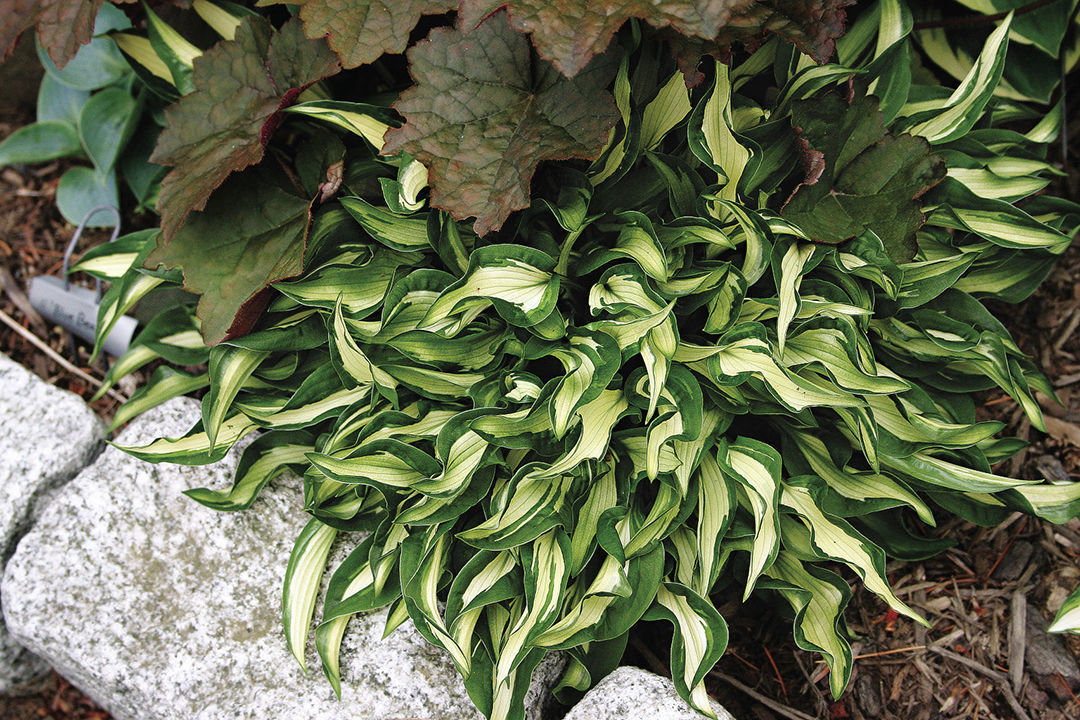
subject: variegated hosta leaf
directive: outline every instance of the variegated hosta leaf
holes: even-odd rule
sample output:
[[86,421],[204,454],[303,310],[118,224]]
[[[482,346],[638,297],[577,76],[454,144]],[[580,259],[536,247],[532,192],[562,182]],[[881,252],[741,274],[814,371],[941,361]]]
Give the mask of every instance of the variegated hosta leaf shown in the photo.
[[302,668],[306,671],[305,647],[309,628],[314,611],[316,597],[330,549],[337,532],[334,528],[313,519],[305,527],[297,539],[290,557],[284,583],[283,618],[287,643],[291,652]]

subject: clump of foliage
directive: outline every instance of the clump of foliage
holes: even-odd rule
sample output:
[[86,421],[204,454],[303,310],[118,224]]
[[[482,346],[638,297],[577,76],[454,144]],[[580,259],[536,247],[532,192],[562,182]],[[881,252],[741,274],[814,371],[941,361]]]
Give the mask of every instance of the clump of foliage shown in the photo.
[[[150,290],[180,282],[203,296],[157,316],[110,371],[110,383],[159,357],[168,361],[117,415],[116,425],[170,397],[203,389],[202,420],[185,436],[125,450],[151,462],[214,463],[247,434],[263,431],[244,449],[230,490],[192,489],[191,498],[220,510],[245,510],[273,477],[288,468],[302,474],[308,522],[289,559],[284,606],[285,636],[300,663],[331,544],[347,536],[355,546],[331,577],[315,639],[327,676],[337,686],[339,645],[351,615],[386,607],[388,631],[406,620],[450,654],[476,704],[489,718],[520,718],[529,676],[547,651],[563,649],[570,662],[557,694],[570,701],[614,667],[639,619],[672,622],[672,679],[687,703],[709,715],[704,677],[726,649],[727,629],[711,598],[717,591],[774,599],[789,610],[798,644],[823,655],[837,696],[852,673],[843,567],[898,613],[924,621],[892,592],[884,571],[886,558],[921,559],[946,546],[926,533],[944,515],[994,525],[1015,509],[1061,523],[1080,512],[1080,483],[1052,484],[996,476],[990,468],[1023,446],[975,417],[973,393],[997,386],[1017,400],[1035,427],[1043,426],[1035,392],[1054,391],[981,300],[1019,301],[1033,291],[1080,226],[1080,206],[1041,192],[1057,170],[1045,159],[1063,119],[1000,91],[1012,33],[1054,44],[1011,14],[996,24],[955,87],[942,86],[918,60],[929,53],[906,3],[883,0],[863,9],[826,64],[843,3],[641,3],[640,21],[588,12],[603,3],[462,2],[457,27],[438,26],[408,52],[413,82],[390,109],[382,96],[339,99],[326,76],[403,48],[418,17],[457,9],[459,3],[345,3],[311,1],[279,29],[261,17],[215,16],[227,38],[169,79],[180,100],[168,109],[156,158],[176,167],[162,185],[162,231],[136,234],[87,254],[77,267],[113,282],[102,306],[99,334]],[[724,8],[710,24],[687,26],[682,8]],[[158,32],[155,55],[171,69],[176,46]],[[574,19],[568,33],[546,23],[549,11]],[[731,61],[688,62],[705,50]],[[752,52],[725,46],[750,36]],[[1075,601],[1057,623],[1068,629]]]

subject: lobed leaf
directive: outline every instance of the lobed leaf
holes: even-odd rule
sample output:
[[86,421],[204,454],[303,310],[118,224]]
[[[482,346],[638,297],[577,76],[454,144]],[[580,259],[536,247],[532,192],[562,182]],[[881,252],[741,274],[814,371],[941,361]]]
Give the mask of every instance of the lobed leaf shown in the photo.
[[156,248],[147,259],[147,266],[182,268],[185,289],[204,295],[197,308],[203,336],[210,345],[249,332],[268,299],[262,292],[270,283],[294,276],[301,271],[310,218],[309,200],[295,194],[294,189],[283,186],[275,174],[261,168],[253,168],[228,180],[212,197],[204,210],[197,212],[172,236],[164,232],[159,235]]
[[300,92],[315,82],[341,69],[323,40],[305,39],[299,21],[291,21],[275,32],[267,21],[249,17],[238,27],[234,39],[222,41],[195,60],[191,82],[195,90],[165,110],[166,125],[150,161],[173,167],[161,184],[158,206],[162,214],[161,226],[166,242],[176,236],[190,212],[204,209],[209,198],[230,174],[259,162],[270,139],[281,120],[280,110],[294,103]]
[[[497,13],[469,32],[439,27],[409,51],[410,73],[416,85],[403,93],[393,107],[406,118],[406,125],[386,132],[383,154],[405,151],[428,167],[432,205],[448,211],[455,219],[476,216],[475,229],[480,236],[500,227],[512,211],[529,206],[530,182],[538,164],[545,160],[597,157],[604,148],[608,131],[618,117],[612,97],[606,88],[616,69],[612,55],[598,57],[572,79],[563,78],[551,65],[533,57],[527,40],[512,29],[504,13]],[[470,48],[484,47],[484,53],[470,52]]]
[[792,111],[792,122],[796,129],[807,177],[791,195],[782,209],[783,217],[797,225],[817,242],[837,244],[871,229],[881,240],[886,251],[894,261],[909,261],[915,254],[915,234],[924,221],[918,197],[945,177],[944,159],[930,153],[926,140],[910,135],[892,136],[885,128],[877,98],[870,96],[857,97],[850,105],[837,95],[830,94],[823,97],[796,103]]
[[[301,0],[287,3],[300,6],[300,15],[308,37],[316,38],[325,36],[330,47],[339,57],[344,68],[352,68],[371,63],[384,54],[398,54],[405,50],[410,34],[422,16],[449,12],[457,7],[457,0]],[[286,4],[286,0],[259,0],[258,6]]]

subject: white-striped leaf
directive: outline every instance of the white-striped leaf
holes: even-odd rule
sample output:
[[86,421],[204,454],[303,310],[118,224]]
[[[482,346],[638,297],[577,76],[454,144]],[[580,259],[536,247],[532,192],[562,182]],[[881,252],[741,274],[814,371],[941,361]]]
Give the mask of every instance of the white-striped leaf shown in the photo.
[[332,543],[337,534],[337,530],[312,518],[297,538],[290,557],[285,576],[283,602],[283,620],[287,644],[294,657],[306,673],[306,652],[307,637],[314,611],[316,597]]

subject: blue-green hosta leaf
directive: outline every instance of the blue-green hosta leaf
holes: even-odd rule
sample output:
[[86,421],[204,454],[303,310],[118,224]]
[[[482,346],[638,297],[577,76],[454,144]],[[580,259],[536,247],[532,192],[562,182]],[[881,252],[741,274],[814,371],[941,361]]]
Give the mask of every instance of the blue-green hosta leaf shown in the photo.
[[[94,208],[104,205],[119,206],[119,200],[116,173],[112,171],[100,171],[84,166],[75,166],[65,171],[56,189],[56,205],[64,219],[74,226],[80,224]],[[116,223],[110,213],[96,213],[87,222],[87,227],[111,227]]]
[[473,307],[485,307],[490,303],[508,323],[523,327],[533,326],[548,316],[554,310],[559,291],[560,283],[558,276],[552,273],[556,261],[544,252],[519,245],[495,245],[473,250],[465,276],[444,290],[431,306],[421,324],[421,328],[429,328],[456,314],[465,312]]
[[42,78],[38,90],[36,110],[36,118],[37,122],[56,121],[64,123],[73,128],[77,126],[79,116],[81,109],[91,95],[88,91],[75,89],[61,82],[52,75],[46,73]]
[[283,621],[288,648],[306,673],[306,660],[305,653],[307,637],[314,611],[316,597],[332,543],[337,534],[337,530],[312,518],[301,532],[294,545],[286,571],[283,600]]
[[81,111],[78,128],[81,143],[99,173],[107,173],[113,169],[121,152],[133,133],[140,118],[139,105],[126,89],[112,87],[97,92],[86,102]]
[[780,498],[782,504],[796,513],[810,531],[812,544],[817,551],[826,557],[846,564],[859,574],[865,586],[880,597],[895,611],[928,626],[929,623],[895,596],[885,575],[885,555],[883,551],[860,534],[842,519],[828,516],[818,506],[810,489],[785,483]]
[[62,121],[40,121],[20,128],[6,137],[0,144],[0,164],[7,165],[44,162],[50,160],[80,153],[82,148],[78,135],[73,127]]

